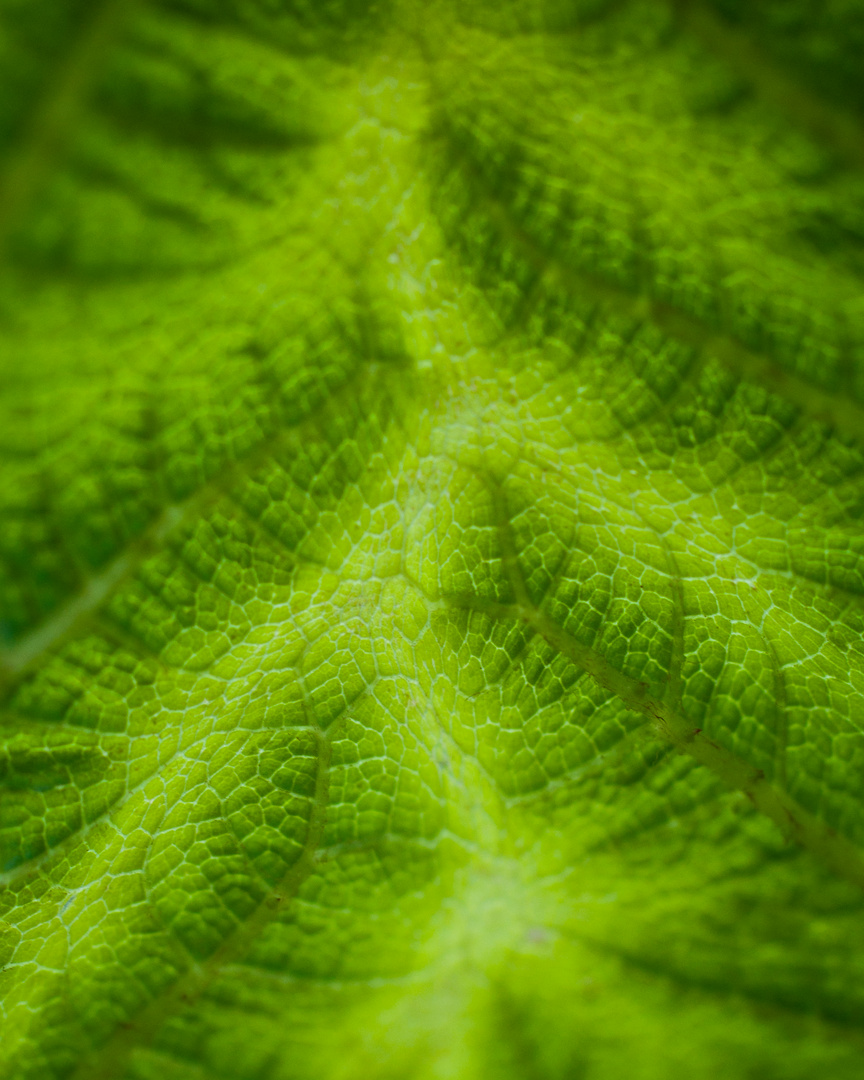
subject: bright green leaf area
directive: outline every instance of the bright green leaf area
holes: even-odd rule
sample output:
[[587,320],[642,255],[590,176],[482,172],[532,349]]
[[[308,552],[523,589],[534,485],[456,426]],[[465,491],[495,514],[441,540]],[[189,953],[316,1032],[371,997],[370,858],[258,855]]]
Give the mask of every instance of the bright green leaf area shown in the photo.
[[843,0],[0,0],[0,1078],[12,1080],[861,1080],[864,1054],[864,2]]

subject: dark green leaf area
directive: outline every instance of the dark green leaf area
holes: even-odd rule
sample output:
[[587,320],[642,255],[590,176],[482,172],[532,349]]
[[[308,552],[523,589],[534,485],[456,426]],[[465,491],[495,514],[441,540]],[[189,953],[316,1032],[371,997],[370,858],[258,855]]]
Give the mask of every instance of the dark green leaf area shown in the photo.
[[731,25],[747,30],[771,58],[799,76],[803,73],[814,89],[844,109],[853,109],[864,116],[864,92],[861,87],[860,58],[864,44],[864,14],[856,0],[791,0],[770,0],[766,3],[749,4],[744,0],[711,0],[711,4]]

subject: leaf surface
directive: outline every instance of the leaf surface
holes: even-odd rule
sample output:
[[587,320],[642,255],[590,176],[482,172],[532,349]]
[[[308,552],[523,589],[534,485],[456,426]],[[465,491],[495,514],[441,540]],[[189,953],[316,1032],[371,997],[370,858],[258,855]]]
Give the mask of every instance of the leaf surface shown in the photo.
[[864,173],[861,3],[441,0],[161,0],[65,4],[1,0],[0,132],[0,1073],[11,1080],[614,1080],[858,1078],[864,1042]]

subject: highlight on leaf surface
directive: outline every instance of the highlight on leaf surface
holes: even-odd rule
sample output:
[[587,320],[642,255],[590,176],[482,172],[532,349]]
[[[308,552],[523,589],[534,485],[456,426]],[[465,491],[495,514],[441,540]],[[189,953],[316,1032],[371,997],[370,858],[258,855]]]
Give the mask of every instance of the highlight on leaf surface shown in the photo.
[[6,1080],[782,1080],[856,1080],[864,1052],[864,388],[864,5],[856,0],[428,0],[0,0],[0,1075]]

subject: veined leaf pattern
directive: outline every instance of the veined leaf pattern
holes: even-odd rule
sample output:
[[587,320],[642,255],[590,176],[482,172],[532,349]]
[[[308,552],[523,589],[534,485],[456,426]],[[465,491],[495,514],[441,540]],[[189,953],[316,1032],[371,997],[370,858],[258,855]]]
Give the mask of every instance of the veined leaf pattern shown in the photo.
[[848,1078],[861,1075],[864,974],[864,441],[864,7],[855,1],[441,0],[107,0],[56,5],[2,0],[0,132],[0,1073],[11,1080],[471,1080]]

